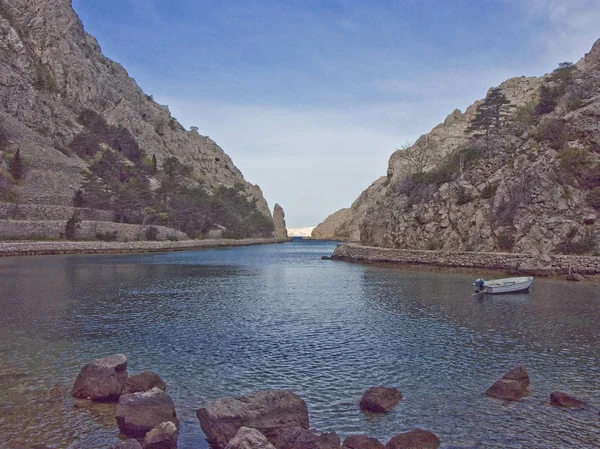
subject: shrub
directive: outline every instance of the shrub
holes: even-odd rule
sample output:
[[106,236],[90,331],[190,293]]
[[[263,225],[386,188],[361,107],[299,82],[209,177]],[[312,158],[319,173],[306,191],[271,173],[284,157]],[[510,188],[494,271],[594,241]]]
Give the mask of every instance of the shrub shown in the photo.
[[9,170],[14,180],[18,182],[23,178],[24,172],[23,162],[20,153],[20,149],[17,149],[12,158],[9,162]]
[[536,139],[541,142],[542,141],[547,142],[550,147],[554,149],[562,149],[566,142],[568,142],[573,136],[572,131],[566,121],[559,119],[550,119],[542,123],[538,128]]
[[551,112],[555,109],[557,103],[557,99],[560,95],[559,91],[550,87],[546,85],[541,85],[539,93],[539,100],[535,108],[535,116],[541,116]]
[[174,235],[168,235],[167,238],[168,241],[179,241],[178,237]]
[[473,195],[463,186],[460,186],[457,190],[457,199],[456,204],[459,205],[463,205],[472,202],[474,199]]
[[587,193],[586,198],[586,200],[587,204],[597,210],[600,210],[600,187],[594,189]]
[[76,210],[71,217],[67,220],[65,228],[65,238],[68,240],[73,240],[76,234],[76,230],[80,228],[81,220],[78,212]]
[[592,230],[588,230],[579,239],[575,239],[576,229],[571,229],[564,240],[560,244],[556,246],[555,251],[561,254],[574,254],[578,255],[589,254],[594,254],[598,248],[598,235]]
[[571,111],[581,108],[583,105],[583,99],[577,97],[573,97],[568,99],[567,104],[567,108],[570,112]]
[[117,241],[118,237],[118,231],[114,230],[109,232],[103,233],[96,233],[95,237],[98,240],[109,242]]
[[151,241],[156,241],[159,233],[159,231],[156,227],[152,226],[150,226],[145,230],[145,234],[146,240]]
[[431,239],[426,242],[425,246],[425,250],[432,251],[434,251],[439,250],[443,248],[443,243],[439,240],[435,239]]
[[512,117],[514,121],[526,126],[530,126],[536,123],[536,115],[535,113],[536,109],[536,105],[534,102],[530,102],[516,108],[513,113],[513,117]]
[[85,200],[83,192],[80,188],[75,193],[73,199],[73,203],[74,207],[83,207],[85,204]]
[[480,197],[484,199],[489,199],[493,197],[494,196],[498,186],[496,183],[491,183],[485,185],[481,192]]
[[510,251],[514,248],[515,238],[514,233],[512,229],[506,229],[496,234],[496,244],[498,248],[502,251]]

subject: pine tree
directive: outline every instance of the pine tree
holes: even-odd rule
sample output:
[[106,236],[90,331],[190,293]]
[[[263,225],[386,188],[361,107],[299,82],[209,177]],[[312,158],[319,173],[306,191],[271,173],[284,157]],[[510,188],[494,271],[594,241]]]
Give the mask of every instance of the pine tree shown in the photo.
[[486,137],[490,131],[500,129],[502,124],[502,119],[508,115],[510,102],[501,91],[498,87],[492,89],[485,99],[478,107],[475,117],[467,129],[467,132],[484,131]]
[[152,158],[152,162],[153,172],[156,173],[157,171],[157,162],[156,155],[153,155]]
[[12,176],[15,181],[20,181],[23,176],[23,165],[22,160],[20,154],[20,150],[18,148],[9,164],[9,169]]

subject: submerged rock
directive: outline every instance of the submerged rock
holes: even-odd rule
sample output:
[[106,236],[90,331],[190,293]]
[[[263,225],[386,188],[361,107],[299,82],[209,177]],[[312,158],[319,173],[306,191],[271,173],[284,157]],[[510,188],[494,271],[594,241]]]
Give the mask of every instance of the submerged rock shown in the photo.
[[267,390],[239,397],[221,398],[197,410],[197,417],[210,445],[215,449],[223,449],[236,434],[241,427],[249,427],[257,429],[274,445],[281,430],[288,427],[297,427],[308,429],[309,425],[308,411],[306,403],[297,395],[291,391],[279,390]]
[[561,392],[552,392],[550,396],[550,400],[551,404],[558,406],[569,408],[578,408],[583,405],[583,401],[580,400],[568,394]]
[[130,377],[126,380],[123,391],[123,394],[130,394],[132,393],[148,391],[155,387],[163,391],[166,391],[166,383],[155,373],[148,371]]
[[143,437],[150,431],[162,423],[169,421],[178,426],[174,402],[167,394],[157,388],[153,388],[152,390],[145,392],[134,393],[121,396],[116,409],[116,420],[120,430],[128,436],[139,438]]
[[178,430],[176,425],[172,421],[167,421],[160,424],[148,432],[145,436],[143,446],[144,449],[175,449],[177,446]]
[[434,433],[421,429],[413,429],[411,431],[399,434],[393,437],[386,445],[386,449],[437,449],[440,444],[440,440]]
[[500,379],[493,384],[486,392],[487,395],[493,397],[506,400],[517,401],[523,398],[527,392],[527,388],[530,384],[530,380],[525,368],[523,365],[519,365],[510,370]]
[[224,448],[226,449],[276,449],[263,434],[256,429],[241,426],[235,435]]
[[379,441],[375,438],[369,437],[365,435],[352,435],[345,438],[342,445],[342,449],[385,449],[385,446]]
[[90,399],[96,401],[116,401],[122,393],[127,377],[127,357],[123,354],[119,354],[108,357],[97,359],[82,368],[72,388],[72,396],[76,398],[85,399]]
[[323,432],[313,429],[306,429],[297,427],[286,428],[281,430],[275,443],[276,449],[340,449],[340,437],[334,432]]
[[401,393],[397,388],[393,387],[376,386],[370,388],[364,393],[360,403],[360,409],[363,410],[375,413],[388,413],[396,406],[402,397]]
[[523,365],[519,365],[514,368],[508,371],[503,377],[503,379],[512,380],[516,380],[521,384],[524,389],[530,385],[530,380],[527,371]]
[[142,446],[138,440],[134,439],[128,439],[126,440],[117,442],[110,448],[113,449],[142,449]]

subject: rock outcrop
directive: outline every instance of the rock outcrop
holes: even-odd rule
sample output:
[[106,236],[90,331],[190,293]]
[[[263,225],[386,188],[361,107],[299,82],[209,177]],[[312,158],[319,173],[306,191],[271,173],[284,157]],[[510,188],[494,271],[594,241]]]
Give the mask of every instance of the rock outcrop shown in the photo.
[[166,391],[166,383],[155,373],[148,371],[129,377],[126,381],[123,390],[123,394],[128,394],[148,391],[154,388],[157,388],[163,391]]
[[342,449],[384,449],[386,445],[384,445],[375,438],[369,437],[365,435],[352,435],[345,438],[342,445]]
[[122,392],[128,376],[127,371],[127,357],[123,354],[118,354],[109,357],[97,359],[82,368],[72,388],[72,396],[81,399],[88,399],[96,401],[114,401],[118,400]]
[[365,219],[369,205],[378,200],[385,190],[386,177],[381,177],[372,184],[354,201],[350,208],[345,208],[338,211],[327,217],[324,221],[314,228],[311,234],[311,239],[323,240],[356,241],[360,241],[360,225]]
[[518,401],[524,397],[527,393],[527,388],[531,382],[525,368],[521,365],[518,366],[510,370],[500,379],[495,382],[486,392],[488,396],[511,401]]
[[144,438],[143,449],[176,449],[177,446],[178,430],[177,426],[171,421],[167,421],[158,425],[147,433]]
[[170,422],[177,426],[179,425],[173,400],[164,392],[157,388],[153,388],[152,391],[122,395],[119,400],[116,410],[116,420],[120,430],[129,437],[142,438],[153,429],[163,423]]
[[421,429],[413,429],[413,430],[395,435],[386,445],[386,449],[437,449],[442,441],[432,432]]
[[[341,211],[328,218],[312,235],[318,238],[336,238],[356,241],[359,233],[362,245],[394,248],[460,251],[520,252],[541,256],[552,254],[593,254],[598,248],[600,201],[600,130],[597,125],[600,115],[600,40],[584,58],[575,65],[563,64],[555,71],[539,78],[515,77],[490,90],[485,99],[474,103],[463,113],[457,110],[451,113],[444,122],[420,138],[411,146],[394,152],[390,158],[386,176],[374,193],[372,186],[358,198],[367,196],[366,204]],[[497,122],[480,118],[492,103],[499,112]],[[493,103],[500,93],[508,104]]]
[[563,407],[568,408],[578,408],[583,405],[583,401],[580,400],[566,393],[556,391],[551,393],[550,398],[550,403],[554,405]]
[[334,432],[321,432],[314,429],[306,429],[298,427],[291,427],[280,430],[275,445],[277,449],[340,449],[340,437]]
[[376,386],[368,389],[363,395],[360,402],[360,409],[374,413],[389,413],[399,402],[402,397],[401,393],[397,388],[393,387]]
[[285,219],[285,214],[283,209],[280,205],[276,203],[274,207],[273,216],[273,220],[274,228],[273,237],[279,239],[288,239],[288,234]]
[[235,435],[225,447],[225,449],[275,449],[275,448],[264,435],[255,429],[242,426]]
[[[183,165],[191,168],[189,182],[192,186],[198,179],[206,189],[241,186],[243,195],[250,201],[256,201],[256,208],[270,223],[271,213],[259,187],[248,183],[227,154],[210,138],[199,134],[196,129],[188,131],[172,116],[167,106],[159,105],[151,96],[144,93],[121,65],[105,57],[96,39],[85,31],[69,0],[13,0],[0,3],[0,126],[0,202],[18,198],[19,204],[72,206],[75,194],[82,184],[82,173],[87,171],[90,163],[71,150],[70,145],[85,128],[80,117],[84,111],[94,111],[109,124],[128,132],[150,160],[154,159],[159,170],[168,159],[173,157]],[[10,179],[3,168],[18,149],[24,162],[23,180],[11,186],[12,193],[7,190]],[[154,188],[160,186],[156,179],[150,179]]]
[[197,410],[197,417],[210,445],[214,449],[223,449],[235,435],[241,426],[255,428],[265,436],[274,445],[280,432],[284,428],[292,427],[309,428],[308,410],[305,402],[297,395],[291,391],[279,390],[266,390],[239,397],[221,398]]

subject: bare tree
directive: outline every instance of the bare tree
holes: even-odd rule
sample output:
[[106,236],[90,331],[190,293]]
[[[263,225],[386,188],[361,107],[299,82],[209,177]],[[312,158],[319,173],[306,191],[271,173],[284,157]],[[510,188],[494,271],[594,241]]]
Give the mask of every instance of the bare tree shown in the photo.
[[422,136],[416,143],[408,142],[404,143],[398,150],[397,154],[399,159],[405,162],[407,175],[411,175],[423,173],[427,169],[431,167],[434,160],[435,152],[435,144],[429,136]]

